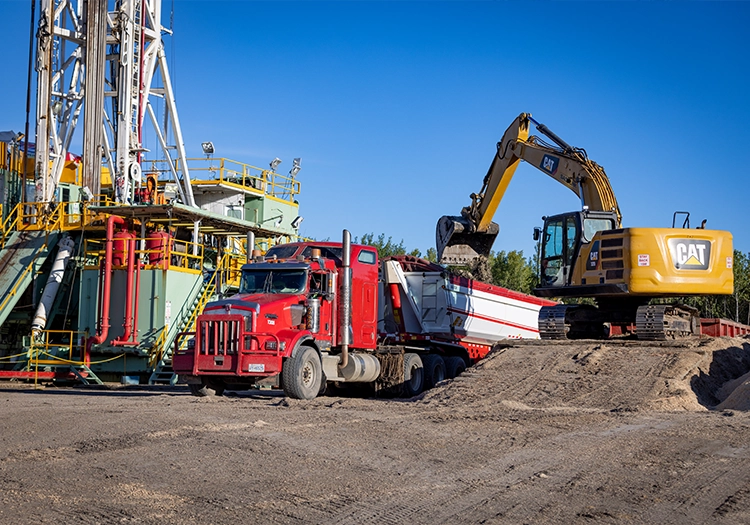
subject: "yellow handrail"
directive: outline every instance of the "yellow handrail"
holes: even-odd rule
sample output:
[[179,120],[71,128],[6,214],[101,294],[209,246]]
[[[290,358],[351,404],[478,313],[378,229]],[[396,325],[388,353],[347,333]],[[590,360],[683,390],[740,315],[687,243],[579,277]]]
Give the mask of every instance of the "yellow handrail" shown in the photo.
[[150,350],[151,350],[149,357],[149,368],[155,369],[157,365],[161,360],[164,353],[166,339],[169,328],[166,324],[152,346]]
[[[292,202],[300,192],[300,182],[290,175],[285,175],[226,158],[190,158],[186,160],[191,176],[191,184],[198,185],[214,185],[218,183],[225,184]],[[158,176],[162,174],[171,174],[171,168],[166,161],[153,160],[144,162],[142,166],[144,173],[154,174]],[[177,170],[181,169],[178,161]]]
[[4,298],[0,304],[0,311],[3,311],[7,304],[10,300],[17,292],[19,287],[27,273],[32,272],[36,260],[40,253],[47,247],[45,243],[34,255],[32,260],[29,264],[20,275],[17,279],[15,284],[12,289]]
[[[144,261],[144,268],[162,268],[177,269],[189,273],[201,273],[203,265],[204,248],[202,244],[188,241],[177,240],[172,238],[164,239],[154,236],[143,238],[133,238],[138,243],[144,243],[145,249],[135,249],[136,257]],[[84,253],[87,259],[94,262],[93,266],[99,267],[100,259],[104,256],[104,249],[99,246],[104,242],[100,239],[84,239]],[[148,240],[156,241],[153,246],[148,247]],[[91,261],[87,265],[92,266]]]

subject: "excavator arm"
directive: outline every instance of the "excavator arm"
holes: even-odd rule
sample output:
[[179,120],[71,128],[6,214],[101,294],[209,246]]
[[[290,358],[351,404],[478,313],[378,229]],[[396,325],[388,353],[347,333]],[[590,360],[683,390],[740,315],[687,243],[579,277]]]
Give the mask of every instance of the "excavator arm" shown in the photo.
[[[602,167],[588,159],[585,150],[571,147],[545,126],[535,121],[529,113],[521,113],[507,129],[501,141],[497,143],[497,152],[484,179],[481,191],[471,195],[472,203],[461,210],[461,216],[444,216],[438,221],[436,235],[438,258],[441,264],[464,265],[479,257],[488,257],[500,227],[492,219],[521,160],[526,161],[573,191],[581,200],[582,206],[594,211],[605,211],[616,212],[618,228],[622,222],[618,204],[608,178]],[[538,131],[552,141],[554,145],[545,142],[537,136],[529,136],[529,129],[532,122]]]

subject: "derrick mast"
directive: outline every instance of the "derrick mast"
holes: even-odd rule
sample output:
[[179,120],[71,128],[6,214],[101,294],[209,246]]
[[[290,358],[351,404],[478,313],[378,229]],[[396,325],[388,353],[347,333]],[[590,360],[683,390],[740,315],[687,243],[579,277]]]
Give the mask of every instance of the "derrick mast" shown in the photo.
[[[141,164],[145,160],[144,131],[149,127],[158,144],[151,160],[158,163],[165,177],[176,182],[182,203],[195,206],[183,140],[167,63],[163,35],[171,32],[161,24],[162,10],[161,0],[41,0],[37,50],[37,91],[36,201],[52,202],[80,116],[84,114],[84,129],[80,147],[83,152],[83,185],[98,195],[102,184],[113,189],[116,202],[131,203],[134,189],[141,181]],[[108,169],[108,177],[101,177],[101,163]],[[163,100],[164,104],[153,104],[157,98]]]

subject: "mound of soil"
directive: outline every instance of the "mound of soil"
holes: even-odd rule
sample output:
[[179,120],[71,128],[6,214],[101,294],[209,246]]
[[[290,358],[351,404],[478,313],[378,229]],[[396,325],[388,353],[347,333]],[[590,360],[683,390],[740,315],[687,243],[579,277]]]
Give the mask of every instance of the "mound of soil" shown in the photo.
[[742,410],[750,408],[750,370],[750,343],[740,338],[705,338],[676,342],[598,341],[523,341],[502,343],[483,361],[446,386],[427,393],[423,401],[443,405],[457,403],[489,408],[500,404],[548,410],[581,409],[620,411],[704,411],[712,408]]

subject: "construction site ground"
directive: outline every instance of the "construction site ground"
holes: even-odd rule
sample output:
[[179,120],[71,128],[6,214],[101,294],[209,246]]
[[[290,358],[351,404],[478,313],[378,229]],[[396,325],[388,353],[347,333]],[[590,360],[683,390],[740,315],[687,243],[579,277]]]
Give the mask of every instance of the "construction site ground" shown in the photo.
[[750,375],[750,339],[698,339],[685,343],[593,342],[514,342],[498,346],[489,357],[453,381],[447,381],[416,399],[406,400],[326,396],[310,401],[288,400],[279,392],[245,392],[205,398],[190,397],[186,387],[43,387],[6,383],[1,385],[0,523],[145,523],[237,524],[242,523],[398,524],[409,523],[746,523],[750,522]]

